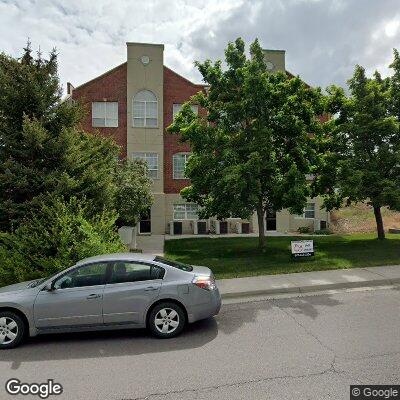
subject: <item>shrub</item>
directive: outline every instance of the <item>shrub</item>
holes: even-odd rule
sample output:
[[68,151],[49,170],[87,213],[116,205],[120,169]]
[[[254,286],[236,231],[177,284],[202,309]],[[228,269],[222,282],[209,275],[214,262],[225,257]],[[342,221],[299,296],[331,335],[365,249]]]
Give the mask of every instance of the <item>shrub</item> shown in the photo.
[[329,235],[333,233],[328,229],[320,229],[322,230],[317,230],[313,233],[316,235]]
[[302,226],[304,227],[299,227],[298,230],[299,233],[303,234],[307,234],[311,232],[310,227],[306,226]]
[[124,251],[125,247],[120,240],[115,229],[116,215],[107,211],[102,212],[93,217],[89,217],[84,202],[73,198],[66,202],[62,198],[48,199],[41,204],[40,212],[28,219],[13,233],[0,233],[0,286],[24,280],[29,280],[47,276],[71,266],[79,260],[94,255]]

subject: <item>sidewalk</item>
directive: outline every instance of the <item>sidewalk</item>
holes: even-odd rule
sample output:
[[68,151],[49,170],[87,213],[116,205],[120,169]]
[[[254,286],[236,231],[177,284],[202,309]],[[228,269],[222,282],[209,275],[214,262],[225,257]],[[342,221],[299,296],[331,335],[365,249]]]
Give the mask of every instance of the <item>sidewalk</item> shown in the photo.
[[400,284],[400,265],[387,266],[322,271],[276,275],[267,275],[251,277],[219,280],[217,282],[218,287],[223,298],[229,298],[260,295],[266,295],[290,293],[303,293],[337,289],[389,285]]

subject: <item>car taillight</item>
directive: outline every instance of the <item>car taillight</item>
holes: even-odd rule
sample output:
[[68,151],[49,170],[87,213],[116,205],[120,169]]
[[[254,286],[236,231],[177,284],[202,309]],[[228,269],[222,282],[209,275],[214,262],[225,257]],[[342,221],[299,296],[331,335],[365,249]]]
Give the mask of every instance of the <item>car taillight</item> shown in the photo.
[[215,280],[213,276],[197,276],[193,279],[192,283],[199,287],[199,288],[211,291],[216,289],[216,287]]

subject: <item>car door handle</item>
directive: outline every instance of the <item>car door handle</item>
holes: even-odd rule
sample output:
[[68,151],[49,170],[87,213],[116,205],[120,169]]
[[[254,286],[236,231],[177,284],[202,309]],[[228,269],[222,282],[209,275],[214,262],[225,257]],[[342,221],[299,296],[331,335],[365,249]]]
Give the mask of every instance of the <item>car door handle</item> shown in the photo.
[[91,294],[87,296],[86,299],[94,299],[99,298],[102,296],[99,294]]
[[153,291],[158,289],[158,287],[150,286],[148,287],[147,287],[143,290],[146,291]]

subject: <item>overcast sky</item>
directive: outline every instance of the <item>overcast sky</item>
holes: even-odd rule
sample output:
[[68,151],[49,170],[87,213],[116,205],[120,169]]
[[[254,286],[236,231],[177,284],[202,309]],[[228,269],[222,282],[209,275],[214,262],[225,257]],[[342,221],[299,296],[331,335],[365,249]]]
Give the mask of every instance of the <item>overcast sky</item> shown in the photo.
[[73,0],[0,0],[0,50],[14,56],[20,55],[21,49],[29,37],[35,50],[39,47],[45,53],[55,46],[59,53],[59,68],[62,85],[70,81],[76,86],[127,60],[125,42],[149,42],[165,44],[165,64],[190,79],[200,83],[200,77],[193,64],[194,60],[214,59],[222,58],[227,42],[241,36],[248,42],[258,37],[264,48],[286,49],[286,68],[312,85],[324,87],[331,83],[344,84],[351,74],[355,63],[365,66],[368,72],[378,69],[387,75],[393,47],[400,48],[400,0],[266,0],[262,1],[242,0]]

